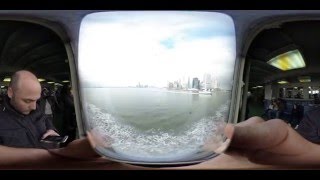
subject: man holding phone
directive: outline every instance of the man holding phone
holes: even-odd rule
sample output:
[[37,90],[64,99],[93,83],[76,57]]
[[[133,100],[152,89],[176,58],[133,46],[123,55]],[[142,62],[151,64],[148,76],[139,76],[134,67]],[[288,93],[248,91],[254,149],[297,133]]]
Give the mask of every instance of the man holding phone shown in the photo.
[[45,144],[39,141],[42,139],[44,139],[49,136],[59,136],[51,120],[47,118],[38,106],[37,102],[41,96],[41,86],[36,76],[32,73],[28,71],[22,70],[13,74],[11,81],[8,88],[7,95],[2,106],[0,106],[0,144],[7,146],[14,147],[39,148],[46,148]]

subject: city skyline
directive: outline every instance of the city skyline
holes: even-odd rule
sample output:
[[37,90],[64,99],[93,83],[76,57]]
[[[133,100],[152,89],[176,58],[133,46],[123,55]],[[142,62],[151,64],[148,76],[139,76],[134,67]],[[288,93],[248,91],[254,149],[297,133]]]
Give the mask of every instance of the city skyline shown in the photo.
[[168,82],[167,88],[170,89],[182,89],[186,90],[191,89],[195,89],[207,91],[213,91],[214,89],[218,89],[220,88],[220,84],[213,74],[208,73],[204,73],[203,76],[203,78],[201,79],[197,77],[186,77],[188,78],[183,77],[177,80],[172,82]]

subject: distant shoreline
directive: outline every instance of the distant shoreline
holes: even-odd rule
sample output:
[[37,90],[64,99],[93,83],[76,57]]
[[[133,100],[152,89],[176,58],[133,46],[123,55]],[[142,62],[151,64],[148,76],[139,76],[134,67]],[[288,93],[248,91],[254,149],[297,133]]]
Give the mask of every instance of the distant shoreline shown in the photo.
[[[126,89],[124,88],[133,89],[158,89],[170,91],[181,91],[186,92],[184,91],[188,91],[190,90],[185,90],[181,89],[181,90],[170,89],[170,90],[166,88],[168,87],[81,87],[84,89],[88,88],[92,89],[96,88],[96,89],[100,88],[98,89],[107,88],[111,89],[116,88],[121,88]],[[230,90],[226,89],[219,89],[221,90],[209,91],[212,92],[231,92],[231,88]]]

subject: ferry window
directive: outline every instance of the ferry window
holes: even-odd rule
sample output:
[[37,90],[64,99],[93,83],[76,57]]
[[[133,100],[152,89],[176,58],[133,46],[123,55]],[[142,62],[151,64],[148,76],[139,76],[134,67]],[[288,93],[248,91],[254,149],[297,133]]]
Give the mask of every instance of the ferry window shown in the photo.
[[170,163],[198,161],[215,155],[214,150],[222,144],[226,139],[223,134],[224,126],[228,120],[236,52],[235,45],[235,33],[233,20],[225,14],[213,12],[187,11],[117,11],[115,12],[102,12],[90,14],[83,18],[80,29],[78,70],[80,79],[80,93],[83,104],[82,109],[85,119],[87,130],[93,134],[95,140],[100,139],[104,146],[98,146],[97,150],[104,155],[120,161],[142,163]]
[[286,98],[293,98],[293,88],[286,88]]
[[310,88],[309,86],[309,92],[308,90],[309,94],[309,98],[311,99],[315,99],[314,98],[319,95],[319,93],[320,87],[315,86],[311,86]]
[[279,98],[284,98],[285,90],[285,88],[280,88],[279,91]]
[[303,99],[303,87],[298,87],[294,89],[296,90],[295,94],[295,98],[299,99]]

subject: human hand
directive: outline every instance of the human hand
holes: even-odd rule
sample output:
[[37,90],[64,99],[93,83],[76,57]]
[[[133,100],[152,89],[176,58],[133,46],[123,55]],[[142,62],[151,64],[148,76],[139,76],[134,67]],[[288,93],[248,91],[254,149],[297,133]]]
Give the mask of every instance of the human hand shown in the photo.
[[225,134],[231,141],[227,151],[212,159],[196,165],[183,167],[178,167],[184,169],[294,169],[315,168],[319,168],[320,164],[320,146],[312,143],[308,141],[301,136],[293,129],[282,120],[277,119],[266,121],[259,117],[253,117],[245,121],[235,125],[228,124],[225,129]]
[[[99,131],[95,129],[94,129],[90,131],[87,131],[87,138],[84,138],[75,140],[68,144],[68,146],[64,148],[50,150],[50,153],[51,152],[58,155],[70,158],[87,160],[88,159],[96,159],[102,157],[96,153],[94,149],[98,146],[105,147],[106,147],[110,146],[108,137],[106,137],[99,133]],[[103,137],[105,138],[103,140],[102,136]]]
[[226,137],[231,138],[231,143],[226,153],[229,155],[238,155],[247,157],[250,162],[268,165],[274,165],[290,167],[311,167],[320,166],[320,146],[312,143],[306,140],[287,124],[283,120],[277,119],[266,121],[259,117],[253,117],[234,126],[232,125],[228,125],[225,130]]
[[78,139],[73,141],[69,143],[66,147],[57,149],[50,149],[49,151],[54,154],[64,157],[72,159],[89,160],[100,158],[100,156],[95,152],[90,144],[89,140],[86,138],[81,138],[83,139]]
[[103,157],[96,153],[93,148],[98,144],[93,144],[91,139],[93,138],[89,132],[87,138],[78,139],[73,141],[63,148],[55,149],[48,149],[49,152],[60,160],[55,160],[55,162],[51,165],[58,169],[106,169],[104,170],[111,169],[143,169],[145,168],[127,164],[111,161]]
[[49,136],[60,136],[58,133],[51,129],[50,129],[46,131],[41,138],[42,139],[44,139]]

